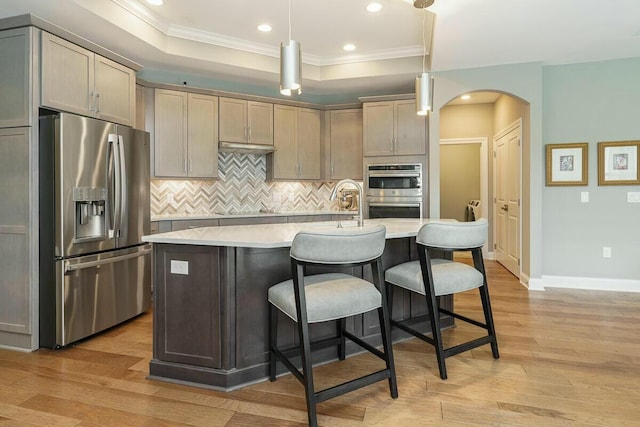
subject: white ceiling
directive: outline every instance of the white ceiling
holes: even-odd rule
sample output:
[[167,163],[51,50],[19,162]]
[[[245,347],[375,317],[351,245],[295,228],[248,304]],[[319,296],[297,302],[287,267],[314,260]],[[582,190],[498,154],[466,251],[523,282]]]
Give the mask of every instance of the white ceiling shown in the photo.
[[[194,77],[229,82],[253,88],[268,87],[277,93],[279,44],[287,39],[288,0],[164,0],[165,6],[151,6],[140,0],[0,0],[0,17],[32,13],[144,65],[143,76],[160,76],[166,80],[182,81]],[[640,56],[640,0],[436,0],[427,13],[427,53],[431,54],[431,70],[438,71],[513,63],[536,62],[551,64],[583,62]],[[365,10],[368,0],[291,0],[292,39],[301,42],[303,53],[303,94],[324,95],[340,92],[368,95],[412,92],[413,78],[422,69],[422,11],[414,8],[411,0],[377,0],[384,6],[380,12],[370,13]],[[255,28],[266,21],[274,28],[270,33],[261,33]],[[356,44],[356,50],[349,53],[341,49],[346,42]],[[431,23],[435,16],[435,28],[431,53]]]

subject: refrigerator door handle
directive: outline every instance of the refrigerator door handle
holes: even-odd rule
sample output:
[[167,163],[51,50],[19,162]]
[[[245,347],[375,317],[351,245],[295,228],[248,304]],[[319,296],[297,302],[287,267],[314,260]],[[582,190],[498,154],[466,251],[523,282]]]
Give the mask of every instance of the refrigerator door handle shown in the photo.
[[119,191],[119,177],[117,165],[118,165],[117,144],[117,134],[108,134],[108,174],[107,178],[108,186],[108,198],[109,220],[109,231],[108,229],[109,238],[114,238],[117,227],[116,216],[119,209],[119,204],[117,198]]
[[118,256],[113,257],[102,260],[91,261],[73,264],[65,260],[64,269],[65,274],[75,271],[98,266],[106,265],[130,259],[135,258],[141,257],[151,253],[153,248],[149,247],[146,247],[142,250],[134,253]]
[[117,229],[118,231],[117,236],[120,237],[120,231],[122,228],[122,221],[125,216],[128,209],[127,202],[127,192],[128,182],[126,165],[125,160],[125,150],[123,136],[118,134],[118,142],[120,161],[119,163],[121,180],[120,191],[119,198],[120,196],[120,213],[119,220],[117,224]]
[[121,220],[122,209],[121,204],[121,189],[122,185],[121,176],[121,159],[118,135],[114,134],[109,134],[109,141],[112,148],[112,160],[113,172],[110,181],[112,184],[113,191],[109,194],[112,210],[111,209],[113,219],[112,226],[112,230],[113,236],[109,237],[118,237]]

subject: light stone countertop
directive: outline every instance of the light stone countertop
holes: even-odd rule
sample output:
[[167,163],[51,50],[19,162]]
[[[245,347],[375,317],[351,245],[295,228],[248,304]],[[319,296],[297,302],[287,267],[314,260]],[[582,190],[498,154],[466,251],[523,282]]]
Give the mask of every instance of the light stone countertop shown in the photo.
[[[204,227],[143,236],[142,241],[153,243],[179,244],[234,247],[267,248],[290,247],[294,237],[300,231],[316,231],[327,230],[336,231],[338,221],[268,224],[216,227]],[[366,219],[363,227],[370,227],[381,224],[386,226],[386,239],[410,237],[416,236],[421,226],[427,223],[442,220],[393,218],[386,218],[382,219]],[[357,224],[354,220],[341,221],[344,230],[357,228]]]
[[195,213],[191,214],[183,213],[152,215],[151,222],[160,221],[189,220],[215,219],[232,218],[244,218],[294,216],[319,215],[340,215],[351,216],[359,214],[357,210],[353,211],[339,210],[334,211],[320,210],[315,210],[311,211],[287,211],[265,212],[233,213],[213,213],[209,214],[203,213]]

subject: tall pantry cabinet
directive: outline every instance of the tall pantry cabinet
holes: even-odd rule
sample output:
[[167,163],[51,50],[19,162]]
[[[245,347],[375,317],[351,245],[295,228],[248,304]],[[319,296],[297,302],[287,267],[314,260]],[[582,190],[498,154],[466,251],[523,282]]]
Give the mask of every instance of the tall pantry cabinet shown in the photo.
[[[39,303],[38,299],[39,279],[38,249],[39,241],[38,163],[39,159],[39,108],[79,113],[67,100],[81,101],[84,115],[112,120],[122,124],[133,124],[135,99],[135,72],[140,66],[72,34],[30,15],[23,16],[0,19],[0,85],[2,92],[0,99],[0,202],[0,347],[33,350],[39,347],[38,325]],[[59,41],[74,52],[84,51],[78,56],[74,53],[61,63],[60,58],[50,56],[46,46],[50,40]],[[117,65],[118,72],[104,71],[96,61]],[[106,77],[107,86],[97,83],[92,74],[98,66],[98,74]],[[90,102],[92,93],[101,93],[99,105]],[[110,103],[113,98],[119,98],[115,107]],[[81,75],[85,76],[79,82],[74,81]]]

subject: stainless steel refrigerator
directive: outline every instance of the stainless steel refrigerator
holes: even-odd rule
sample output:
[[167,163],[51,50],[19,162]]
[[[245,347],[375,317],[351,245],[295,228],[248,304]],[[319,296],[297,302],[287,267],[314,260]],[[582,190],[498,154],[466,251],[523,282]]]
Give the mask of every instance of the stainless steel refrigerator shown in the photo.
[[60,347],[102,331],[146,311],[150,305],[151,281],[151,246],[140,241],[142,236],[150,233],[149,174],[150,143],[148,133],[112,123],[65,113],[40,116],[39,172],[40,246],[40,347]]

